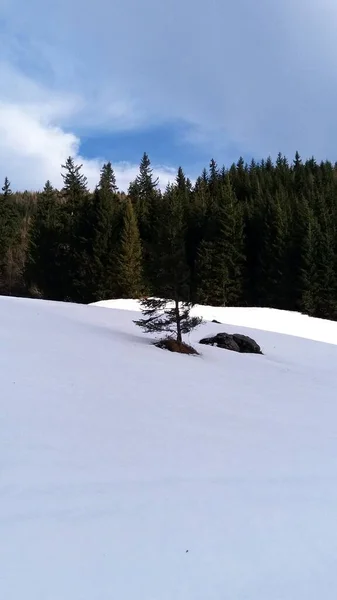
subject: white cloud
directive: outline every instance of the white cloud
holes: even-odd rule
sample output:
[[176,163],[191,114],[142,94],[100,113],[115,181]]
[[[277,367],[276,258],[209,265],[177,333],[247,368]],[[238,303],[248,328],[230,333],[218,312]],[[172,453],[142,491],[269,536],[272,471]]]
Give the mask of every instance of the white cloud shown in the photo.
[[[2,165],[22,165],[22,180],[35,185],[47,174],[57,180],[61,153],[63,161],[69,150],[78,152],[80,135],[96,131],[121,131],[177,121],[186,125],[187,133],[182,141],[204,148],[219,161],[233,159],[231,148],[239,148],[240,154],[253,153],[257,158],[281,151],[291,156],[297,148],[303,156],[315,154],[319,158],[336,158],[335,139],[337,135],[337,66],[335,33],[337,10],[334,0],[284,0],[279,3],[264,0],[254,3],[248,0],[171,0],[164,8],[158,0],[125,0],[117,3],[101,0],[84,4],[80,0],[49,2],[38,0],[1,0],[6,26],[0,34],[3,55],[7,65],[15,65],[15,70],[2,69],[0,100],[6,108],[0,117],[1,127],[6,129],[7,149],[0,140]],[[99,161],[87,161],[86,165],[95,179]],[[18,142],[20,128],[29,132],[29,140]],[[133,167],[119,167],[121,177]],[[30,77],[17,77],[22,71],[30,72]]]
[[[105,158],[89,160],[80,156],[80,138],[73,133],[66,131],[56,123],[70,120],[79,102],[79,98],[68,96],[55,96],[42,87],[38,86],[27,77],[23,77],[3,66],[1,70],[7,85],[4,92],[0,92],[0,164],[5,171],[1,174],[11,180],[13,189],[22,189],[37,190],[42,188],[46,180],[50,179],[55,187],[62,187],[61,166],[69,155],[75,158],[76,163],[83,163],[83,172],[87,177],[90,188],[93,189],[98,182],[100,170]],[[139,166],[125,162],[114,164],[118,187],[126,191],[130,182],[137,176]],[[173,179],[175,175],[174,170],[165,167],[154,167],[155,176],[160,177],[160,185],[163,189],[169,180]]]

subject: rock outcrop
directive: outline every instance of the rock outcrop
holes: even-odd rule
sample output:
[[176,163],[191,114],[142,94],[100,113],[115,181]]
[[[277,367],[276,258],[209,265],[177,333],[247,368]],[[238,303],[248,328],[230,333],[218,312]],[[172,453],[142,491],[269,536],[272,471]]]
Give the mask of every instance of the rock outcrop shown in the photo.
[[224,332],[201,340],[200,341],[201,344],[215,346],[225,349],[241,353],[245,353],[262,354],[261,348],[256,341],[249,337],[241,334],[229,334]]

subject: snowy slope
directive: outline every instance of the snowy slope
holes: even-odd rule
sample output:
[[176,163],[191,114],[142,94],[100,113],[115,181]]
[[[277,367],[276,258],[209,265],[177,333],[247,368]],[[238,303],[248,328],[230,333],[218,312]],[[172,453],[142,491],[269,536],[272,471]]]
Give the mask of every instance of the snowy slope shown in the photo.
[[[6,600],[318,600],[335,600],[337,591],[337,334],[336,325],[286,313],[241,309],[203,309],[207,318],[216,318],[230,325],[207,323],[190,336],[193,343],[208,333],[221,331],[250,333],[262,347],[265,356],[242,355],[204,346],[200,357],[178,356],[153,347],[131,321],[138,315],[130,311],[25,300],[0,298],[0,533],[0,598]],[[300,336],[263,331],[272,328]],[[255,329],[246,329],[247,325],[256,322]],[[123,302],[121,308],[136,308]],[[321,338],[321,342],[303,338]]]
[[[236,325],[248,328],[287,334],[313,340],[337,344],[337,322],[333,322],[316,318],[312,318],[300,313],[278,310],[274,309],[253,307],[249,308],[241,308],[229,307],[223,308],[207,306],[200,306],[196,305],[191,312],[200,315],[207,321],[217,320],[221,323]],[[136,300],[109,300],[94,303],[95,306],[125,310],[136,311],[141,311],[140,303]]]

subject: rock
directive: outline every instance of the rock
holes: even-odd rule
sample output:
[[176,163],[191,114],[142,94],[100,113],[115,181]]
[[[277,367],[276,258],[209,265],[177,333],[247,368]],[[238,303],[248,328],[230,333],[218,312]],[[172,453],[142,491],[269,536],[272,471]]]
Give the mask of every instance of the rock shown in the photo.
[[224,332],[222,333],[218,333],[217,335],[200,340],[200,344],[215,346],[232,351],[243,353],[247,353],[262,354],[260,346],[251,338],[247,336],[240,334],[234,334],[232,335]]
[[221,324],[218,320],[214,319],[213,318],[212,323]]
[[240,352],[240,347],[230,334],[220,333],[215,336],[209,338],[205,338],[199,341],[202,344],[216,346],[225,349],[233,351]]
[[255,340],[254,340],[248,336],[247,336],[240,334],[233,334],[233,338],[238,345],[241,353],[247,353],[262,354],[261,348],[260,347]]

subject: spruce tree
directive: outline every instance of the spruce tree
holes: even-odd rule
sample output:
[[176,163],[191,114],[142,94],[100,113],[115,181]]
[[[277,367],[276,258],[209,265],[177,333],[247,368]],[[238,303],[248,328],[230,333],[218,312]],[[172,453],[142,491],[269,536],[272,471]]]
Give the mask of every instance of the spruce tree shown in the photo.
[[158,186],[158,178],[154,178],[150,160],[145,152],[140,163],[139,174],[135,181],[130,184],[128,192],[129,197],[133,203],[138,223],[143,250],[144,266],[144,278],[147,289],[153,287],[153,279],[152,281],[153,272],[151,266],[152,263],[150,253],[150,249],[154,227],[153,226],[153,219],[157,209],[157,202],[161,195]]
[[142,281],[142,251],[140,238],[137,221],[134,212],[133,205],[129,199],[124,206],[123,224],[117,260],[117,270],[116,279],[119,291],[119,296],[123,298],[137,298],[141,295],[143,286]]
[[234,305],[239,304],[242,296],[243,276],[242,270],[243,266],[243,212],[235,196],[229,177],[227,177],[225,183],[220,186],[216,203],[209,216],[204,238],[200,245],[197,264],[198,288],[198,298],[200,303],[219,306]]
[[143,318],[135,322],[147,332],[160,332],[164,331],[174,335],[177,341],[181,344],[183,335],[189,332],[202,322],[199,318],[190,316],[190,312],[193,304],[190,300],[190,274],[186,258],[185,237],[185,229],[180,191],[177,187],[169,185],[160,204],[160,209],[157,213],[157,217],[151,250],[155,260],[155,287],[160,298],[145,298],[142,302]]
[[90,198],[87,186],[87,178],[81,171],[83,165],[75,165],[73,158],[69,157],[62,167],[66,173],[62,173],[63,183],[62,195],[65,202],[62,206],[63,242],[62,247],[63,255],[61,260],[62,268],[64,272],[65,284],[68,290],[68,293],[65,299],[70,301],[87,302],[88,298],[86,283],[88,271],[90,272],[90,240],[88,239],[87,224],[87,214],[90,204]]
[[301,243],[301,262],[298,277],[299,296],[298,299],[298,308],[307,315],[314,316],[316,312],[319,290],[318,285],[316,253],[319,234],[318,225],[314,215],[308,207],[308,220],[303,223],[304,228]]
[[87,204],[87,209],[83,216],[86,231],[85,236],[88,241],[88,255],[89,259],[86,278],[88,282],[90,301],[96,301],[104,299],[114,298],[118,294],[116,280],[116,255],[119,231],[121,225],[119,201],[115,175],[111,163],[106,163],[101,170],[99,183]]
[[61,208],[57,198],[57,193],[48,179],[45,185],[43,191],[38,197],[35,213],[32,220],[25,272],[26,283],[31,294],[41,296],[46,299],[63,300],[68,291],[65,285],[63,261],[63,250],[65,241],[61,215]]
[[106,195],[115,197],[118,191],[118,188],[116,182],[116,178],[111,162],[108,162],[102,166],[100,174],[100,179],[98,187],[101,192]]
[[83,165],[75,165],[73,157],[68,157],[67,161],[61,168],[66,172],[61,173],[63,180],[63,187],[62,191],[65,199],[69,204],[75,205],[82,201],[87,194],[88,191],[87,186],[87,178],[81,171]]
[[134,182],[130,184],[128,192],[129,196],[136,206],[137,215],[141,226],[145,231],[149,225],[149,214],[154,200],[158,195],[158,186],[159,178],[153,179],[153,171],[150,160],[147,154],[144,153],[140,163],[139,173]]
[[0,200],[0,293],[12,295],[15,285],[15,281],[22,275],[18,271],[18,265],[15,256],[17,254],[16,250],[21,243],[22,214],[19,205],[13,201],[13,196],[7,176],[2,189],[3,194]]
[[164,299],[154,298],[144,298],[141,303],[143,318],[134,322],[139,326],[147,333],[167,333],[175,338],[180,345],[183,340],[183,335],[187,334],[200,325],[203,320],[196,316],[190,316],[191,304],[177,300],[170,302]]
[[255,275],[257,279],[256,283],[258,292],[257,299],[258,306],[269,306],[275,308],[283,309],[287,307],[286,292],[286,280],[285,259],[287,240],[287,228],[286,217],[282,201],[283,197],[278,194],[272,195],[266,192],[262,210],[262,218],[260,234],[261,240],[258,258],[258,269]]
[[12,194],[12,189],[11,191],[10,183],[6,175],[4,182],[4,184],[2,188],[3,196],[5,199],[9,198]]

